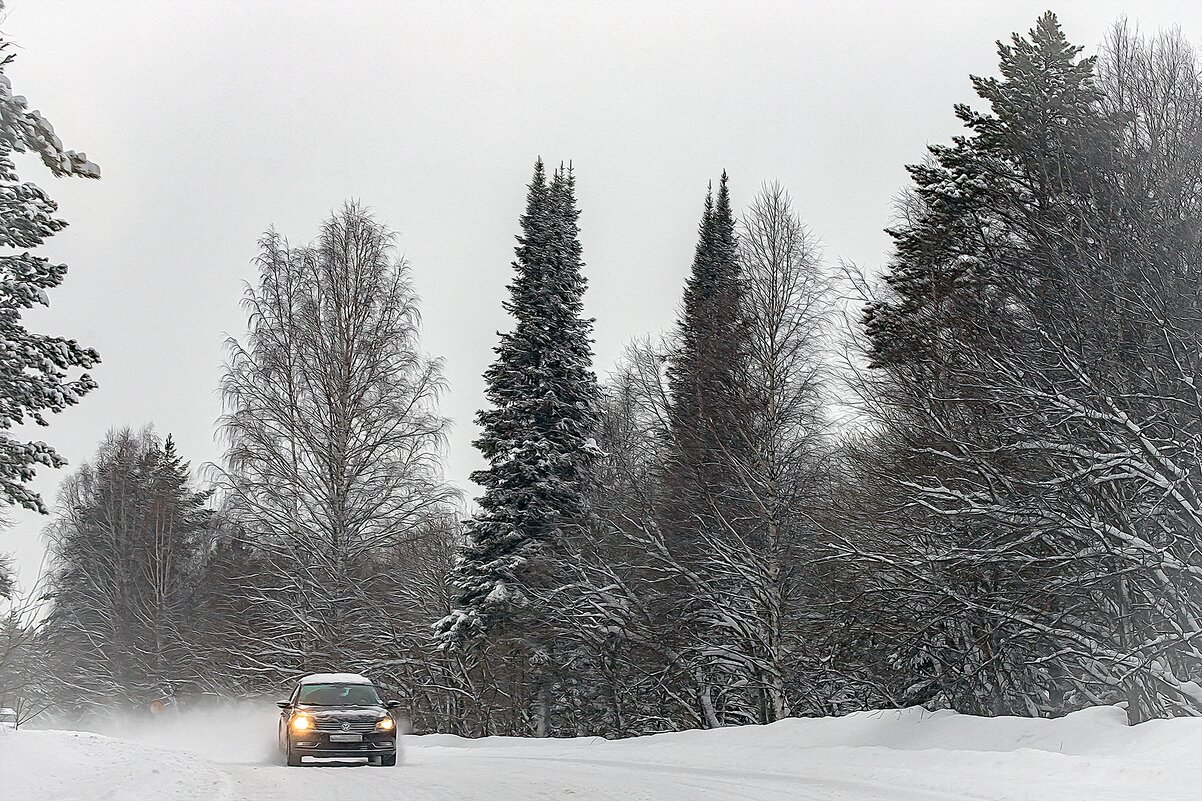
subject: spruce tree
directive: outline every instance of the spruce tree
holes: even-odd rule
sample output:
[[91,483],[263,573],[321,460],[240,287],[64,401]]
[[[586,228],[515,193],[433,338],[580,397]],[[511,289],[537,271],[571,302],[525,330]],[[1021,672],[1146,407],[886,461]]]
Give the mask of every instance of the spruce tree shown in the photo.
[[715,567],[732,546],[739,547],[750,539],[745,468],[754,462],[747,377],[748,338],[742,277],[727,177],[723,172],[716,198],[707,196],[692,268],[686,284],[674,345],[666,360],[669,396],[667,457],[663,472],[664,499],[660,506],[659,523],[668,556],[658,614],[675,622],[665,636],[683,658],[681,666],[694,682],[698,718],[708,727],[721,726],[723,715],[712,688],[737,680],[722,673],[710,643],[724,636],[714,624],[722,617],[734,588],[717,579]]
[[75,368],[89,369],[100,361],[97,351],[80,346],[75,340],[32,333],[20,322],[23,311],[37,305],[48,306],[46,291],[62,283],[68,267],[28,253],[67,225],[54,216],[58,205],[37,185],[19,181],[13,156],[17,152],[36,152],[54,175],[99,178],[99,168],[81,153],[65,150],[49,122],[38,112],[28,108],[26,98],[13,94],[11,84],[3,69],[15,58],[11,43],[0,37],[0,244],[15,252],[0,255],[0,503],[16,505],[46,513],[42,499],[25,485],[33,478],[35,465],[61,467],[66,461],[43,441],[22,442],[7,432],[13,427],[30,422],[48,426],[44,414],[62,411],[97,386],[87,373],[70,380],[67,373]]
[[544,594],[555,587],[567,542],[586,522],[584,476],[596,451],[593,438],[598,406],[598,392],[591,366],[591,320],[583,317],[584,277],[572,169],[557,169],[549,182],[540,158],[529,187],[505,310],[516,319],[512,330],[500,335],[496,360],[485,374],[489,406],[476,417],[483,435],[474,443],[489,463],[471,477],[483,489],[477,514],[467,525],[468,540],[455,569],[458,592],[456,609],[438,625],[443,646],[489,637],[520,638],[533,645],[544,642],[551,611],[544,603]]
[[675,545],[682,557],[696,556],[701,528],[713,531],[726,525],[717,518],[731,516],[738,483],[733,466],[748,445],[741,433],[748,410],[745,395],[746,330],[742,281],[727,176],[723,171],[716,198],[707,195],[691,272],[686,284],[676,335],[676,343],[668,357],[667,376],[670,395],[669,422],[672,455],[664,471],[669,505],[666,531],[670,545]]

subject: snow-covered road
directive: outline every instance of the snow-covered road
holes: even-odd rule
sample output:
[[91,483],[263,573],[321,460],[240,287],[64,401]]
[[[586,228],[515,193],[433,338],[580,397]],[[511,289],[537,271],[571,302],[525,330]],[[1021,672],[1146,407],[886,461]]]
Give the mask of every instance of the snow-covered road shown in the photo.
[[591,739],[537,741],[508,738],[469,740],[443,735],[407,738],[403,763],[394,769],[361,766],[288,768],[278,765],[269,745],[271,719],[260,712],[197,720],[186,717],[153,729],[128,729],[116,737],[68,731],[26,731],[0,736],[0,801],[347,801],[443,799],[505,801],[551,799],[650,801],[729,800],[928,801],[1025,799],[1035,801],[1155,798],[1164,801],[1202,798],[1202,720],[1173,720],[1126,728],[1117,709],[1100,708],[1053,721],[1011,718],[985,719],[915,710],[862,713],[838,719],[791,720],[765,727],[667,734],[615,742]]

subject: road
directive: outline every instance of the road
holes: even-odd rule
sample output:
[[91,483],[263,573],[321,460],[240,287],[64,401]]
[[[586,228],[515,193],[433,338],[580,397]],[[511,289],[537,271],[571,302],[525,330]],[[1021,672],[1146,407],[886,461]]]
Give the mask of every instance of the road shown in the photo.
[[260,710],[253,714],[186,718],[155,728],[131,727],[114,737],[70,731],[24,731],[0,737],[0,801],[452,801],[539,801],[546,798],[592,801],[987,801],[1029,800],[1098,801],[1150,797],[1163,801],[1195,799],[1202,773],[1191,756],[1202,743],[1202,721],[1160,721],[1130,729],[1117,721],[1117,710],[1103,708],[1052,722],[1010,718],[988,720],[915,710],[863,713],[847,718],[786,721],[772,726],[670,734],[612,742],[591,738],[540,741],[511,738],[464,739],[443,735],[405,738],[405,753],[398,767],[338,766],[283,767],[270,742],[271,718]]

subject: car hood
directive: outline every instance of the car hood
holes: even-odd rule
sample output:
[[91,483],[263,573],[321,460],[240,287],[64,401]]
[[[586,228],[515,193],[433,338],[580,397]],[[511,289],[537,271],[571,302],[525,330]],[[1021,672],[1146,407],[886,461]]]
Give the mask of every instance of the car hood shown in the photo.
[[312,706],[311,705],[297,705],[296,710],[303,712],[318,721],[330,720],[345,721],[374,721],[388,714],[386,709],[382,706]]

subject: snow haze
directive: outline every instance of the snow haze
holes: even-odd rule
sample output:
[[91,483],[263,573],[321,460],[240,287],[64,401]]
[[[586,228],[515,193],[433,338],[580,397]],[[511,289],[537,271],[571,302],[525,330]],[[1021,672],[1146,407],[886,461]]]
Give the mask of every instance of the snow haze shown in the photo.
[[[876,266],[886,255],[889,206],[927,142],[945,141],[960,130],[951,104],[972,99],[968,75],[995,71],[994,41],[1029,27],[1048,2],[575,3],[163,2],[12,0],[3,28],[22,50],[7,71],[16,89],[48,116],[68,147],[85,151],[104,170],[101,181],[51,181],[39,164],[23,164],[23,177],[46,186],[70,227],[47,243],[44,253],[71,266],[65,285],[51,293],[51,309],[28,314],[30,328],[74,337],[102,352],[98,390],[33,435],[52,443],[74,466],[88,458],[108,427],[152,424],[197,465],[221,456],[213,436],[224,334],[241,334],[246,322],[239,302],[260,234],[271,225],[299,242],[314,237],[319,222],[347,198],[358,198],[399,233],[423,299],[424,347],[445,359],[450,391],[441,408],[456,422],[449,442],[449,476],[464,489],[480,460],[470,445],[495,331],[508,325],[501,306],[519,214],[534,157],[575,163],[591,313],[596,319],[597,370],[603,376],[630,337],[670,327],[692,254],[706,182],[728,169],[737,207],[766,180],[781,180],[830,256]],[[1148,30],[1180,24],[1187,39],[1202,40],[1202,25],[1192,2],[1060,3],[1060,19],[1071,40],[1093,46],[1126,13]],[[15,550],[23,584],[31,584],[42,557],[41,517],[15,512],[13,528],[0,535],[0,550]],[[42,470],[34,485],[51,504],[65,471]]]

